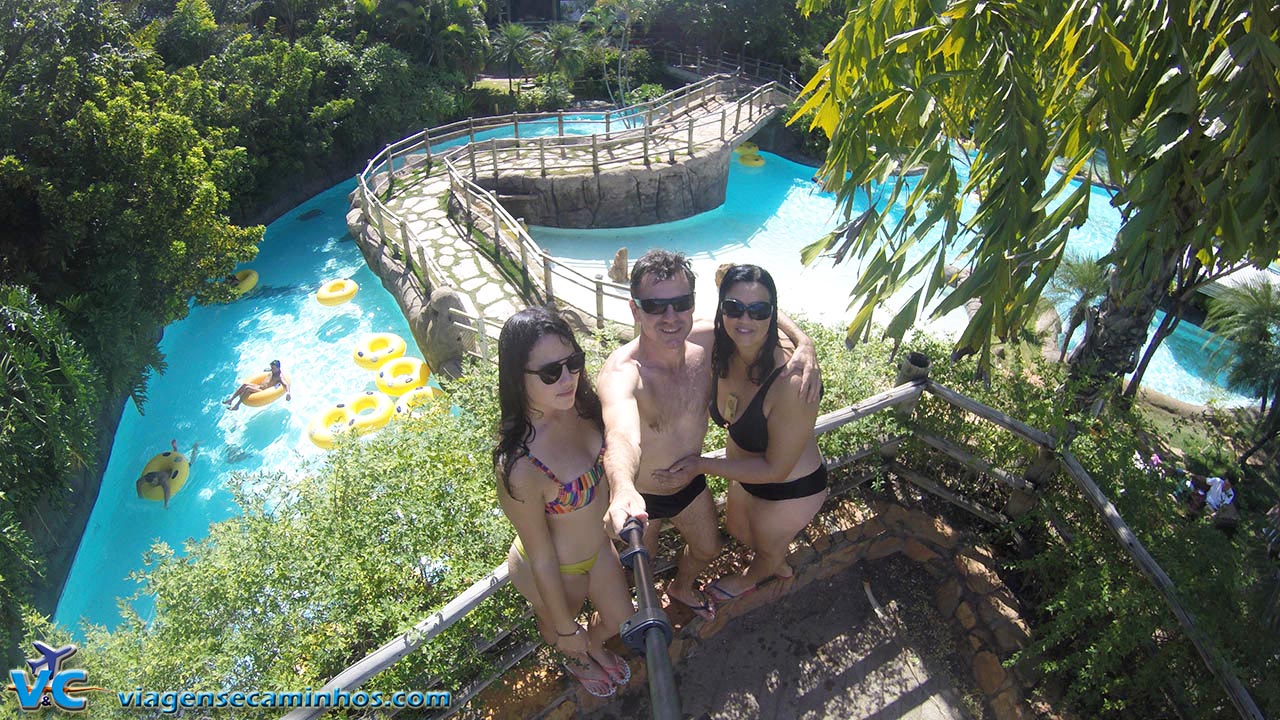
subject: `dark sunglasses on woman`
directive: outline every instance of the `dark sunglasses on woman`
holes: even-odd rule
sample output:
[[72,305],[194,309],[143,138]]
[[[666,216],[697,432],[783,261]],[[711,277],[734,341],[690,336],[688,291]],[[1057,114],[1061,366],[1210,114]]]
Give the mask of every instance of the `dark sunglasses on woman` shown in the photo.
[[735,299],[724,299],[721,304],[721,309],[724,315],[732,319],[737,319],[742,317],[745,312],[751,319],[759,321],[769,319],[773,311],[773,306],[771,302],[763,301],[747,304]]
[[548,363],[534,370],[525,370],[526,374],[536,374],[545,385],[552,385],[558,382],[562,375],[563,369],[567,369],[572,374],[577,374],[583,370],[585,363],[585,353],[580,351],[572,354],[561,360]]
[[636,303],[640,306],[641,310],[647,314],[654,315],[661,315],[665,313],[665,309],[669,306],[677,313],[686,312],[692,309],[694,305],[694,293],[668,298],[659,298],[645,299],[635,298]]

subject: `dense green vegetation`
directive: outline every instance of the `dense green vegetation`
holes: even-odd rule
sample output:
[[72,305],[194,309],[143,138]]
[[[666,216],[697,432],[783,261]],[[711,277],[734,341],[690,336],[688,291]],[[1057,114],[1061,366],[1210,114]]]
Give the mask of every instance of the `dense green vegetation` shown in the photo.
[[[1056,473],[1037,488],[1038,506],[1017,521],[1018,540],[1005,529],[986,531],[991,540],[1005,547],[1006,579],[1033,614],[1032,643],[1017,656],[1018,665],[1037,669],[1042,686],[1079,717],[1178,717],[1211,718],[1235,716],[1228,701],[1154,586],[1143,576],[1068,475]],[[1235,672],[1266,717],[1280,710],[1280,687],[1269,680],[1280,667],[1273,633],[1243,631],[1269,622],[1268,597],[1274,590],[1273,566],[1263,553],[1264,499],[1251,485],[1239,498],[1243,520],[1234,540],[1205,519],[1188,516],[1174,457],[1140,412],[1112,403],[1095,418],[1064,412],[1063,393],[1052,388],[1069,380],[1063,365],[1045,363],[1038,353],[1007,353],[993,365],[990,382],[977,381],[977,361],[935,362],[931,376],[947,386],[1058,436],[1071,422],[1083,428],[1070,449],[1171,580],[1202,634]],[[958,440],[996,466],[1017,471],[1030,467],[1035,458],[1030,444],[933,398],[924,398],[916,415],[917,428]],[[991,478],[979,478],[919,447],[908,451],[906,462],[971,498],[984,498],[987,507],[1000,508],[1009,491]],[[1226,474],[1234,460],[1217,439],[1187,447],[1186,468],[1199,473]],[[917,346],[935,359],[947,357],[951,347],[935,340],[922,346]],[[1144,460],[1161,454],[1161,464]]]
[[[59,504],[70,472],[94,463],[96,420],[111,397],[145,401],[146,376],[165,367],[156,345],[161,329],[198,304],[229,299],[225,275],[254,255],[264,229],[252,223],[353,171],[383,145],[415,130],[475,113],[557,109],[584,97],[634,103],[661,92],[661,68],[635,40],[644,34],[709,54],[738,52],[850,83],[818,86],[813,102],[793,108],[810,127],[804,149],[822,154],[832,140],[827,181],[853,171],[842,198],[886,178],[900,159],[932,168],[909,198],[917,225],[892,228],[873,212],[814,248],[871,253],[870,274],[856,289],[872,302],[914,271],[942,274],[942,262],[907,268],[900,251],[938,222],[956,234],[961,190],[950,170],[951,140],[968,137],[980,151],[970,179],[980,196],[972,279],[946,302],[985,299],[960,349],[979,352],[977,361],[941,362],[950,349],[924,341],[939,380],[1042,428],[1085,428],[1072,447],[1181,590],[1202,624],[1269,714],[1280,713],[1274,648],[1263,634],[1237,630],[1261,624],[1266,563],[1202,523],[1181,521],[1170,478],[1132,463],[1152,450],[1150,427],[1121,407],[1087,419],[1047,388],[1058,386],[1090,399],[1140,347],[1155,301],[1232,267],[1275,258],[1277,193],[1276,25],[1241,2],[1193,3],[1194,29],[1158,15],[1160,7],[1084,24],[1076,3],[956,5],[944,19],[913,3],[804,3],[808,18],[786,0],[601,0],[578,25],[519,26],[477,0],[376,0],[251,3],[240,0],[0,0],[0,99],[0,440],[0,642],[12,654],[27,587],[42,571],[22,525],[37,503]],[[320,685],[343,667],[437,608],[502,560],[512,531],[495,511],[487,456],[495,417],[492,368],[477,368],[448,388],[467,415],[437,414],[343,446],[294,485],[277,478],[241,477],[242,516],[222,523],[183,554],[158,546],[142,579],[160,609],[151,625],[132,615],[116,631],[91,630],[81,657],[96,685],[184,690],[293,689]],[[1039,665],[1083,716],[1100,717],[1173,706],[1189,717],[1215,717],[1224,702],[1171,616],[1067,480],[1055,477],[1020,529],[1038,550],[1016,568],[1042,628],[1026,659]],[[1075,167],[1103,149],[1129,219],[1110,257],[1081,271],[1115,270],[1103,277],[1058,273],[1065,233],[1084,219],[1079,193],[1056,205],[1044,171],[1064,157]],[[1276,300],[1243,295],[1216,306],[1210,320],[1243,349],[1232,361],[1237,382],[1263,399],[1253,452],[1280,430]],[[1033,301],[1056,274],[1062,291],[1075,294],[1089,336],[1074,378],[1042,365],[1001,367],[992,341],[1020,334]],[[509,591],[471,615],[463,625],[378,678],[373,688],[457,687],[486,668],[472,643],[510,625],[523,606]],[[825,411],[855,402],[892,382],[888,346],[869,341],[846,353],[843,334],[812,327],[826,371]],[[1032,458],[1025,444],[928,400],[916,418],[923,428],[967,441],[1000,466],[1022,469]],[[841,455],[901,428],[887,413],[822,438],[828,456]],[[533,88],[473,89],[471,82],[488,60],[490,72],[533,76]],[[1218,470],[1231,459],[1221,445],[1192,454],[1198,470]],[[33,636],[55,641],[66,635],[29,611],[24,622]],[[957,471],[908,448],[908,458],[954,480]],[[1252,507],[1238,537],[1257,544],[1259,508]],[[1046,529],[1052,517],[1075,530],[1068,544]],[[888,330],[901,337],[911,324],[905,313]],[[966,489],[1000,503],[995,486]]]
[[[0,566],[0,644],[13,648],[21,637],[20,616],[27,588],[40,572],[38,556],[30,547],[30,539],[19,522],[18,507],[31,508],[48,496],[56,499],[65,489],[65,474],[88,463],[95,449],[93,413],[101,396],[82,349],[76,343],[57,312],[45,309],[26,288],[0,284],[0,430],[0,467],[6,468],[4,484],[0,486],[0,557],[7,559]],[[43,484],[51,481],[59,484],[52,488]]]

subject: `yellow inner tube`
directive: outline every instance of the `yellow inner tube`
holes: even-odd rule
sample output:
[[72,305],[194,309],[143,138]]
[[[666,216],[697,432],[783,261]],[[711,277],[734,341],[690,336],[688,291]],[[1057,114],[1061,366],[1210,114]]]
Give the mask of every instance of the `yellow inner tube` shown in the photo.
[[366,434],[384,426],[389,422],[392,416],[394,406],[391,398],[384,394],[372,391],[367,391],[349,404],[354,417],[352,427],[360,435]]
[[376,333],[365,338],[356,347],[353,353],[353,359],[358,366],[371,370],[376,370],[383,363],[391,359],[403,356],[407,347],[405,341],[397,335],[390,333]]
[[316,299],[321,305],[334,306],[350,301],[355,295],[358,289],[358,284],[349,279],[337,279],[325,283],[316,293]]
[[[189,476],[189,463],[183,454],[171,451],[167,451],[152,457],[144,467],[140,476],[151,472],[168,470],[170,476],[169,485],[171,499],[182,488]],[[140,495],[145,499],[164,502],[164,490],[160,485],[143,484]]]
[[395,418],[402,418],[410,415],[413,408],[431,403],[446,396],[443,390],[432,386],[423,386],[410,390],[401,396],[395,407]]
[[334,447],[337,435],[351,427],[355,419],[354,414],[346,404],[340,403],[321,412],[312,422],[308,431],[308,435],[312,442],[320,448],[328,450]]
[[745,166],[750,167],[759,167],[765,164],[764,158],[758,154],[752,153],[748,154],[744,153],[739,155],[739,162]]
[[245,294],[254,288],[257,284],[259,280],[259,275],[255,270],[249,269],[243,269],[233,274],[237,281],[235,288],[235,292],[237,296]]
[[[284,385],[276,385],[250,394],[245,397],[242,404],[252,407],[262,407],[274,402],[286,393]],[[242,382],[260,385],[268,381],[271,376],[271,372],[262,372],[249,377]],[[281,375],[282,379],[288,384],[289,380],[287,375]]]
[[378,388],[389,395],[399,396],[415,388],[426,385],[430,376],[430,369],[421,359],[410,357],[400,357],[388,361],[380,367],[375,381]]
[[740,154],[758,154],[758,146],[752,142],[748,141],[741,144],[734,149],[734,152]]

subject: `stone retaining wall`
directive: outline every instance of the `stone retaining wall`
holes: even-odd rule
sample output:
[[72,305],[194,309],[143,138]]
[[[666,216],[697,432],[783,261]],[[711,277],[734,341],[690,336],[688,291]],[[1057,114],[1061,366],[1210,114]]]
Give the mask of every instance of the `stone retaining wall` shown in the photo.
[[731,150],[727,147],[691,158],[677,154],[674,159],[662,157],[648,169],[631,169],[607,172],[538,177],[536,173],[501,175],[497,178],[479,178],[476,183],[495,194],[511,215],[534,225],[569,228],[604,228],[648,225],[678,220],[719,207],[725,200]]

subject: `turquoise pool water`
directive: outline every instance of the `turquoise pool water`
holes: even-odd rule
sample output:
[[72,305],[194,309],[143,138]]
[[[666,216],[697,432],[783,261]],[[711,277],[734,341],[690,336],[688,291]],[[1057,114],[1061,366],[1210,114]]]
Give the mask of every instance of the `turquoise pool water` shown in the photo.
[[[645,227],[601,230],[572,230],[544,227],[531,227],[532,236],[550,253],[589,276],[604,272],[619,247],[627,247],[631,261],[654,247],[682,250],[689,256],[698,275],[697,311],[708,316],[714,313],[716,294],[713,279],[716,268],[723,263],[749,262],[765,267],[774,275],[783,309],[824,322],[844,325],[852,316],[849,291],[858,277],[859,265],[849,260],[836,267],[827,258],[807,267],[800,262],[800,249],[837,226],[835,195],[821,191],[812,180],[814,169],[765,152],[765,166],[750,169],[732,160],[726,201],[722,207],[681,221]],[[1225,389],[1225,376],[1219,377],[1222,359],[1211,362],[1203,346],[1210,334],[1184,321],[1161,346],[1143,380],[1145,386],[1190,402],[1242,404],[1250,400]],[[1082,229],[1072,232],[1069,250],[1098,258],[1109,250],[1120,225],[1119,213],[1110,205],[1110,194],[1096,187],[1090,197],[1090,219]],[[932,333],[957,334],[968,320],[961,308],[928,326]],[[923,281],[914,281],[896,296],[903,302]],[[1153,322],[1152,332],[1163,316],[1161,312]],[[963,177],[967,174],[962,164],[956,163]],[[876,316],[887,321],[887,311]]]
[[[236,509],[226,485],[234,473],[282,472],[287,478],[324,452],[312,444],[305,432],[314,416],[332,404],[375,388],[373,372],[357,367],[350,356],[355,345],[368,332],[394,332],[409,341],[409,355],[420,357],[400,309],[367,266],[345,228],[346,195],[354,188],[353,180],[321,193],[270,225],[253,266],[260,274],[258,288],[231,304],[194,308],[188,317],[167,327],[161,345],[169,366],[165,373],[151,378],[144,416],[127,402],[99,493],[54,618],[61,624],[73,627],[80,618],[110,627],[120,621],[115,598],[132,594],[138,586],[127,574],[141,567],[141,555],[158,539],[180,549],[187,538],[206,536],[209,523],[229,518]],[[167,448],[173,437],[184,454],[196,440],[200,443],[187,484],[171,499],[169,508],[136,497],[134,483],[146,461]],[[292,382],[292,401],[229,412],[220,402],[234,390],[239,379],[263,370],[270,360],[279,358]],[[361,287],[352,301],[332,308],[320,305],[313,296],[323,281],[341,277],[352,277]],[[145,618],[152,610],[146,600],[135,604]],[[300,217],[317,211],[322,213],[305,221]]]
[[[306,428],[320,410],[374,386],[373,375],[350,360],[355,343],[368,332],[394,332],[409,340],[409,329],[393,298],[385,292],[346,233],[347,194],[355,187],[350,180],[310,199],[270,225],[253,267],[261,274],[259,287],[247,297],[226,305],[194,308],[188,317],[166,328],[162,344],[169,370],[152,378],[144,416],[126,404],[97,501],[55,614],[55,621],[72,628],[82,619],[113,628],[120,620],[115,600],[138,590],[128,574],[142,567],[141,555],[158,539],[178,548],[189,538],[205,537],[209,525],[236,512],[227,484],[235,473],[282,473],[287,479],[324,454],[306,438]],[[734,162],[724,207],[677,223],[619,230],[573,231],[534,228],[535,237],[552,253],[590,273],[602,272],[619,246],[627,246],[633,259],[653,246],[680,249],[691,255],[700,277],[699,310],[710,315],[716,297],[711,284],[715,268],[722,262],[753,262],[769,268],[777,278],[784,308],[826,322],[845,323],[855,268],[822,262],[810,268],[799,265],[799,248],[835,226],[834,197],[816,190],[810,168],[767,154],[765,167],[749,170]],[[1146,383],[1191,402],[1225,394],[1204,379],[1203,331],[1185,324],[1163,347]],[[176,438],[183,453],[197,440],[201,442],[190,478],[166,509],[135,497],[134,483],[147,459],[168,448],[170,438]],[[220,402],[245,378],[278,357],[294,383],[292,403],[281,400],[265,408],[227,412]],[[1109,247],[1119,221],[1104,192],[1095,191],[1089,228],[1073,235],[1073,246],[1098,255]],[[319,305],[312,295],[325,280],[351,276],[361,287],[353,301],[333,308]],[[521,135],[556,134],[555,119],[521,126]],[[566,133],[591,133],[590,116],[567,116]],[[962,310],[937,325],[943,332],[963,326]],[[153,611],[146,598],[134,603],[145,618]],[[480,138],[503,132],[487,130]],[[409,355],[419,355],[411,341]]]

